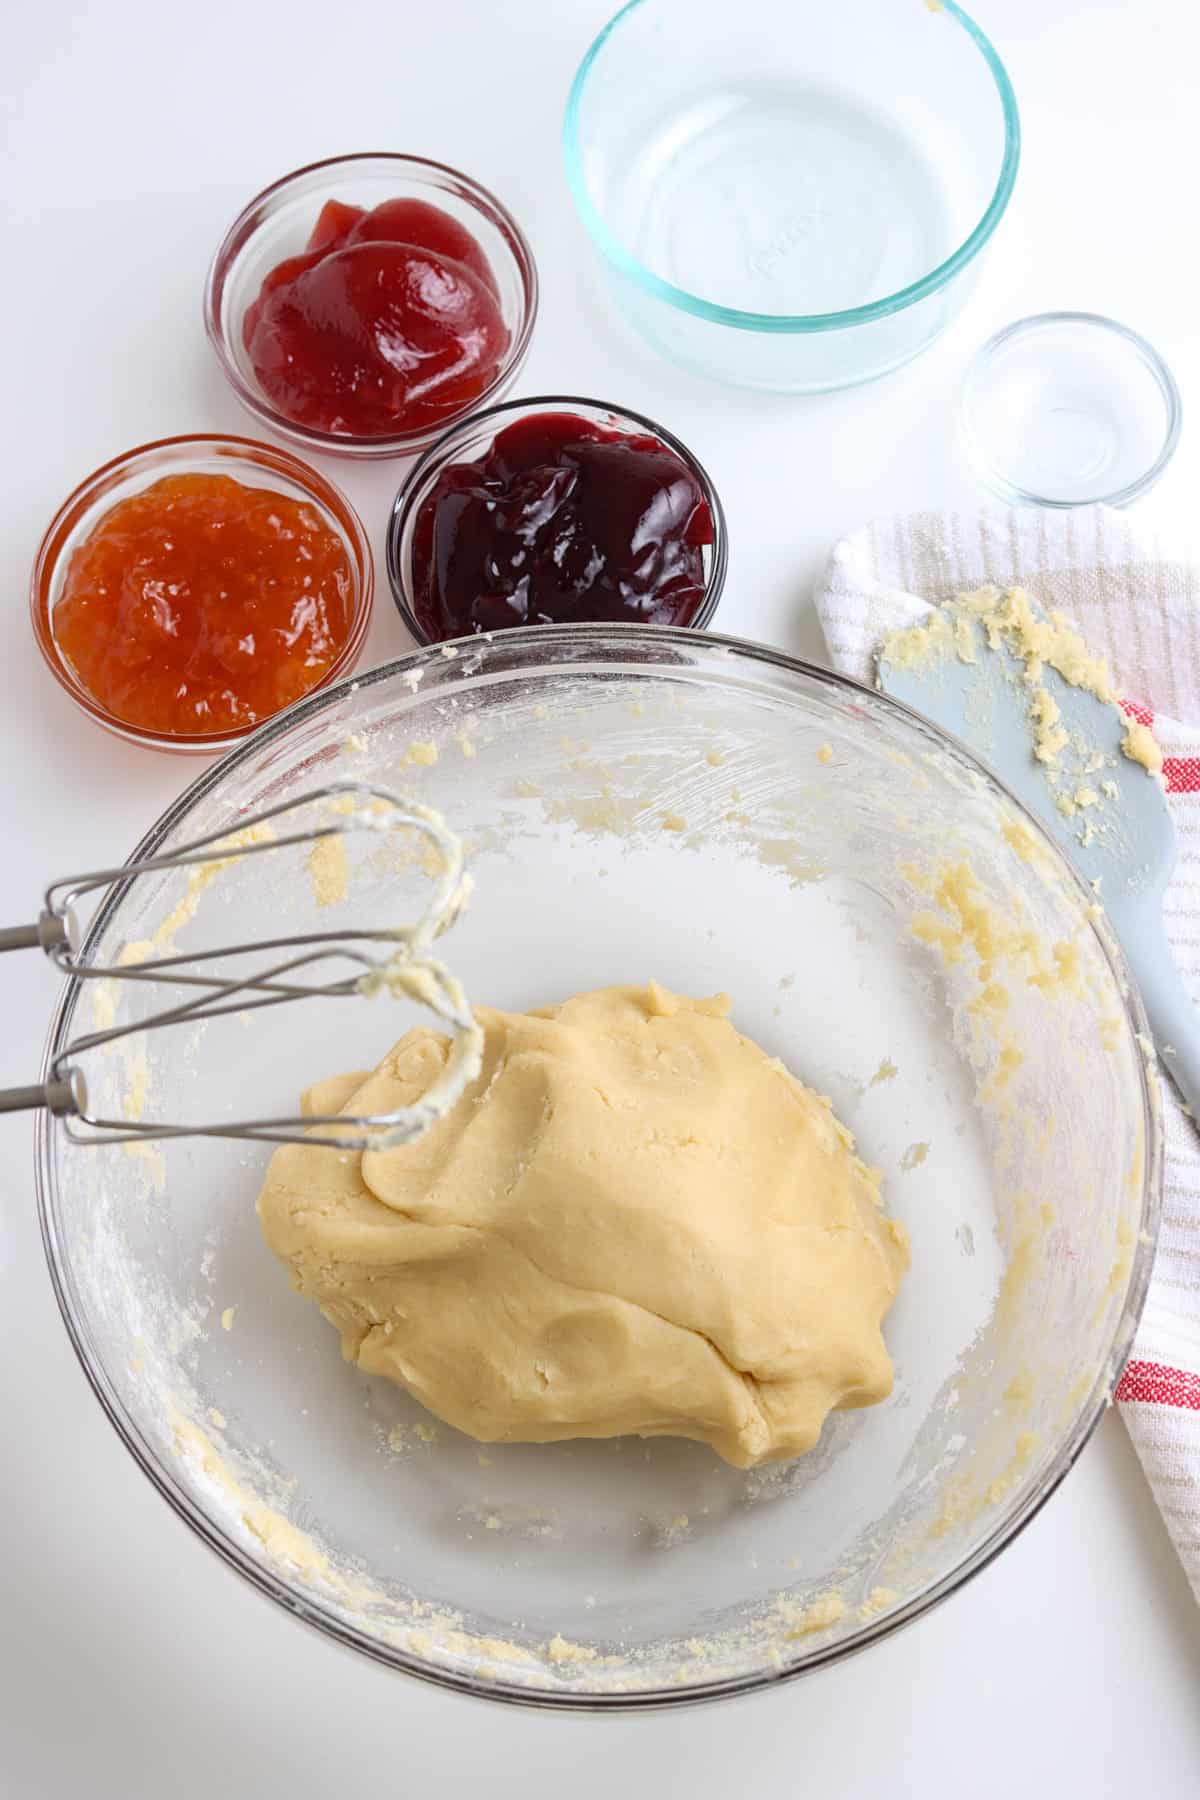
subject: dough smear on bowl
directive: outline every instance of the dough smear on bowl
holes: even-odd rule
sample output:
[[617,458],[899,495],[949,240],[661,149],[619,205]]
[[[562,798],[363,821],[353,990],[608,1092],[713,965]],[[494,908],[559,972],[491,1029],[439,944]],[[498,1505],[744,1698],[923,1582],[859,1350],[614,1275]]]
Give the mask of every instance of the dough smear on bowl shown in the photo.
[[[737,1467],[798,1455],[814,1446],[830,1409],[868,1406],[890,1393],[893,1371],[880,1326],[909,1261],[906,1233],[881,1211],[878,1175],[863,1165],[831,1107],[731,1025],[727,998],[680,998],[653,984],[597,990],[525,1015],[477,1008],[485,1036],[482,1072],[449,1114],[417,1141],[385,1152],[339,1153],[315,1145],[276,1150],[257,1205],[267,1243],[341,1334],[344,1356],[401,1384],[443,1420],[482,1441],[536,1442],[633,1434],[701,1439]],[[410,1031],[373,1072],[341,1076],[308,1090],[309,1112],[383,1113],[418,1100],[444,1060],[447,1040],[424,1026]]]

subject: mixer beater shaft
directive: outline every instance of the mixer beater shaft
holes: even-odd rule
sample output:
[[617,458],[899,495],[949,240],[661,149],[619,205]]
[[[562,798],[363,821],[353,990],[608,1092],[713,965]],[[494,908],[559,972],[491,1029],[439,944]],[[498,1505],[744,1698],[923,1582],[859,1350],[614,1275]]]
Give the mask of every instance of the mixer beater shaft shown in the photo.
[[[381,1150],[412,1140],[448,1111],[479,1070],[482,1035],[458,980],[430,954],[433,941],[456,920],[469,890],[461,844],[439,815],[380,786],[340,781],[316,788],[292,800],[239,816],[236,822],[163,854],[135,858],[123,865],[65,878],[50,884],[37,922],[0,931],[0,951],[38,947],[73,985],[64,1004],[74,1008],[89,981],[164,983],[186,995],[144,1017],[78,1035],[48,1061],[41,1083],[0,1091],[0,1112],[46,1108],[78,1144],[125,1143],[198,1136],[280,1143],[323,1143],[335,1148]],[[446,1027],[451,1041],[444,1068],[419,1102],[394,1112],[353,1116],[291,1114],[232,1122],[172,1123],[101,1117],[89,1111],[87,1084],[77,1059],[117,1040],[150,1031],[307,999],[353,998],[382,990],[405,995],[433,1012]],[[115,963],[98,963],[91,954],[107,911],[104,906],[84,939],[74,909],[87,897],[106,892],[109,907],[143,876],[193,867],[207,869],[353,832],[418,832],[431,848],[436,869],[430,901],[414,925],[302,933]],[[277,822],[316,806],[324,809],[320,824],[278,833]],[[241,973],[228,965],[247,958]]]

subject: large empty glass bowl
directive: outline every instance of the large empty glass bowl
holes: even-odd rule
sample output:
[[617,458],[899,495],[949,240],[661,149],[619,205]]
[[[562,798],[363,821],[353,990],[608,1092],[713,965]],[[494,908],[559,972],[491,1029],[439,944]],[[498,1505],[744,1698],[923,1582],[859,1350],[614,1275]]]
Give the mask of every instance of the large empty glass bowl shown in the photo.
[[[1031,819],[962,751],[889,699],[770,651],[685,630],[603,626],[517,631],[422,652],[299,704],[202,775],[143,840],[146,855],[341,776],[388,784],[440,809],[468,842],[476,891],[441,951],[478,1001],[525,1009],[592,987],[653,979],[691,995],[728,990],[736,1023],[834,1101],[912,1236],[912,1268],[885,1326],[898,1377],[888,1402],[831,1418],[816,1451],[795,1462],[740,1473],[692,1442],[631,1440],[481,1448],[339,1358],[337,1335],[264,1249],[254,1209],[266,1148],[221,1140],[85,1149],[44,1121],[37,1158],[45,1235],[59,1302],[85,1369],[118,1432],[171,1505],[232,1565],[293,1613],[392,1666],[487,1696],[573,1707],[690,1700],[765,1685],[843,1654],[912,1619],[983,1566],[1033,1514],[1078,1454],[1111,1392],[1141,1307],[1157,1215],[1160,1129],[1137,1035],[1145,1021],[1088,891]],[[316,1001],[128,1039],[89,1057],[94,1098],[152,1119],[223,1119],[292,1111],[300,1088],[320,1075],[372,1065],[420,1014],[380,997]],[[167,871],[118,887],[92,923],[88,954],[108,961],[166,928],[180,948],[412,918],[424,879],[420,859],[367,832],[353,838],[346,898],[321,887],[301,846],[229,864],[208,878]],[[66,988],[51,1043],[148,1004],[136,984]]]
[[834,389],[882,375],[920,353],[960,309],[1011,194],[1019,157],[1019,123],[1012,87],[993,46],[953,0],[631,0],[596,39],[578,70],[568,101],[564,130],[565,169],[575,204],[601,257],[618,307],[661,352],[696,372],[740,385],[799,394]]

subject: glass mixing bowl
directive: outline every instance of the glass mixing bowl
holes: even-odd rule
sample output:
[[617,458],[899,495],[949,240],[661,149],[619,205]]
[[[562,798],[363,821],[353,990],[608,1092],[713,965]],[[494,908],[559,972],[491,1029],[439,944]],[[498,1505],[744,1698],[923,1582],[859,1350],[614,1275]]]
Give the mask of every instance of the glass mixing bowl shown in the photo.
[[[686,993],[731,992],[737,1024],[834,1101],[912,1236],[912,1268],[885,1326],[897,1383],[885,1404],[832,1417],[815,1452],[791,1463],[740,1473],[697,1444],[664,1439],[480,1447],[434,1420],[398,1389],[342,1363],[333,1329],[289,1285],[260,1239],[254,1204],[267,1151],[228,1140],[86,1150],[45,1119],[38,1140],[39,1193],[49,1263],[68,1329],[96,1393],[131,1452],[170,1503],[224,1559],[296,1616],[387,1664],[478,1695],[571,1708],[678,1702],[765,1686],[848,1653],[913,1619],[982,1568],[1036,1512],[1079,1453],[1112,1391],[1144,1298],[1158,1211],[1161,1142],[1155,1092],[1137,1039],[1146,1022],[1093,898],[1031,818],[960,748],[889,699],[763,648],[687,631],[631,627],[536,628],[424,651],[297,705],[198,778],[138,847],[149,855],[340,775],[387,783],[441,809],[468,840],[476,892],[441,952],[478,1000],[525,1009],[587,988],[652,978]],[[148,1119],[227,1119],[291,1110],[299,1088],[321,1074],[372,1065],[414,1019],[402,1002],[314,1001],[126,1040],[90,1055],[93,1097],[114,1106],[128,1095]],[[88,954],[111,961],[169,919],[179,948],[412,917],[423,882],[419,864],[368,832],[355,839],[347,899],[325,907],[302,845],[227,865],[207,885],[174,871],[119,885],[90,924]],[[138,984],[112,984],[99,1000],[70,984],[52,1025],[50,1052],[95,1022],[144,1017]]]
[[951,0],[656,0],[632,0],[599,35],[579,67],[568,100],[564,129],[565,169],[575,204],[602,258],[618,308],[659,351],[697,373],[745,386],[799,394],[834,389],[884,375],[927,347],[961,307],[974,282],[979,257],[1006,209],[1016,176],[1020,137],[1015,97],[1003,66],[985,35]]

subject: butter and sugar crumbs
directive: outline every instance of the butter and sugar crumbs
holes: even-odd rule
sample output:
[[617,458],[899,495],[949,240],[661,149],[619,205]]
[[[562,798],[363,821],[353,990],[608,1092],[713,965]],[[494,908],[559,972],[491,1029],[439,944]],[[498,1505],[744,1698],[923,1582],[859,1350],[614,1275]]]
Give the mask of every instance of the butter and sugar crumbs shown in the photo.
[[407,747],[402,759],[405,765],[411,767],[431,767],[439,761],[438,745],[431,741],[415,741]]
[[593,1648],[567,1640],[560,1634],[555,1634],[549,1641],[546,1647],[546,1655],[555,1664],[589,1662],[595,1660],[597,1653]]
[[222,872],[239,861],[241,852],[257,845],[275,842],[275,833],[269,822],[260,820],[253,825],[234,830],[215,845],[213,858],[195,866],[190,870],[184,895],[171,912],[157,927],[151,939],[134,941],[125,946],[118,960],[121,967],[134,966],[160,954],[168,954],[175,950],[175,936],[195,918],[202,896]]
[[802,1606],[784,1596],[779,1597],[776,1608],[780,1623],[785,1627],[782,1635],[786,1641],[799,1640],[829,1628],[842,1621],[846,1614],[846,1606],[841,1593],[835,1589],[817,1597],[806,1606]]
[[1033,861],[1038,852],[1038,842],[1028,828],[1017,820],[1006,820],[1002,825],[1002,835],[1021,860],[1028,863]]
[[1037,931],[993,903],[967,859],[941,861],[927,870],[908,862],[899,866],[900,878],[932,904],[917,909],[908,926],[913,936],[936,951],[947,968],[966,965],[975,991],[964,1009],[978,1027],[986,1027],[993,1056],[984,1094],[993,1097],[1004,1091],[1023,1062],[1023,1052],[1004,1022],[1012,1001],[1008,982],[1014,977],[1047,995],[1082,993],[1081,953],[1078,944],[1066,938],[1048,943]]
[[[935,607],[926,621],[889,634],[881,646],[881,655],[895,667],[916,670],[953,653],[963,663],[977,662],[978,629],[991,650],[1005,649],[1023,664],[1023,679],[1029,690],[1029,710],[1035,756],[1050,769],[1057,765],[1070,740],[1057,704],[1042,680],[1046,667],[1053,668],[1066,683],[1120,709],[1120,702],[1104,659],[1093,655],[1083,638],[1057,610],[1042,614],[1022,587],[999,590],[990,586],[959,594]],[[1122,714],[1127,726],[1120,746],[1125,756],[1158,777],[1164,759],[1149,727]],[[1093,803],[1074,798],[1077,806]]]
[[316,839],[308,855],[308,866],[311,879],[315,904],[321,909],[344,903],[347,896],[350,872],[345,842],[341,833]]
[[858,1610],[858,1618],[865,1622],[885,1612],[900,1599],[895,1589],[884,1586],[875,1586]]
[[1162,751],[1148,725],[1135,721],[1130,721],[1122,743],[1123,752],[1131,760],[1141,764],[1152,776],[1161,776],[1164,760]]

